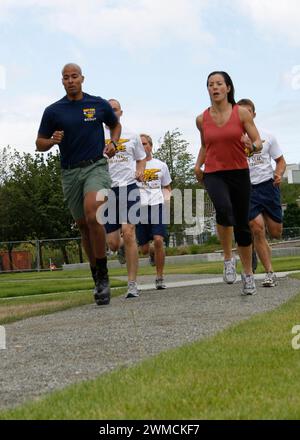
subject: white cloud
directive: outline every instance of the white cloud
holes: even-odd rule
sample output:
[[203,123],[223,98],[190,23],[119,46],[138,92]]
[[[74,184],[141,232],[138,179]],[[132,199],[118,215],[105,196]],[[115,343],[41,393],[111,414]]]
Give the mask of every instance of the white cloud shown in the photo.
[[258,126],[262,127],[270,131],[277,139],[281,147],[286,158],[289,163],[300,163],[299,144],[300,144],[299,135],[300,106],[300,102],[294,101],[285,101],[279,103],[274,109],[263,114],[258,115]]
[[[35,150],[35,141],[39,125],[43,111],[49,104],[57,100],[57,97],[44,95],[20,95],[6,105],[3,105],[0,112],[0,149],[9,144],[19,151],[33,154]],[[154,143],[154,148],[158,147],[160,138],[162,138],[167,130],[171,131],[177,128],[182,134],[182,138],[191,144],[189,150],[196,156],[198,152],[199,144],[199,136],[195,124],[195,115],[190,111],[186,111],[165,109],[161,111],[157,111],[157,109],[145,108],[142,113],[137,110],[138,106],[134,105],[128,105],[122,123],[129,127],[134,131],[138,133],[144,132],[148,133],[152,136]]]
[[281,82],[284,87],[295,92],[299,91],[300,89],[300,64],[292,66],[289,70],[283,72],[281,76]]
[[10,145],[18,150],[33,153],[35,149],[35,140],[44,108],[56,100],[53,96],[37,95],[21,95],[16,98],[10,100],[9,104],[3,103],[0,113],[0,148]]
[[142,113],[136,111],[136,107],[132,107],[128,106],[124,114],[122,123],[137,133],[147,133],[152,137],[154,145],[154,149],[158,149],[160,141],[167,131],[172,131],[176,129],[182,134],[182,138],[190,144],[188,149],[195,157],[198,154],[200,142],[200,136],[195,124],[196,115],[190,110],[185,111],[177,109],[166,109],[160,110],[148,108],[144,108]]
[[236,6],[242,13],[252,19],[260,30],[266,37],[271,38],[274,36],[284,36],[288,39],[290,43],[296,46],[300,46],[300,5],[299,0],[235,0]]
[[116,2],[109,0],[57,0],[23,0],[21,4],[16,0],[1,0],[0,13],[2,20],[13,19],[13,10],[30,7],[34,12],[35,18],[52,31],[59,31],[70,35],[82,41],[91,46],[98,45],[107,45],[113,43],[130,51],[165,46],[174,39],[191,44],[197,44],[201,43],[210,44],[214,41],[213,36],[205,30],[201,18],[203,10],[209,5],[208,0],[172,0],[172,2],[159,0],[120,0]]

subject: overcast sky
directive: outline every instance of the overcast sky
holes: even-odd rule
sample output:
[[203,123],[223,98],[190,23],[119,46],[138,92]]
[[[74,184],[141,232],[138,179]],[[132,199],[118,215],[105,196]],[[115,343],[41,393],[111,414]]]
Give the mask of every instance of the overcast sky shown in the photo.
[[152,135],[156,147],[166,131],[178,128],[190,145],[190,151],[196,156],[199,146],[199,135],[195,125],[195,117],[210,105],[205,80],[212,70],[226,70],[233,79],[237,99],[248,97],[255,102],[257,109],[257,124],[273,133],[281,145],[288,163],[300,162],[299,143],[300,107],[300,2],[296,0],[76,0],[0,0],[0,99],[0,148],[8,144],[21,151],[34,152],[34,143],[43,110],[46,106],[62,97],[65,93],[61,83],[61,67],[68,62],[75,62],[81,65],[85,77],[84,91],[107,99],[115,96],[121,103],[124,111],[123,123],[136,132],[146,132]]

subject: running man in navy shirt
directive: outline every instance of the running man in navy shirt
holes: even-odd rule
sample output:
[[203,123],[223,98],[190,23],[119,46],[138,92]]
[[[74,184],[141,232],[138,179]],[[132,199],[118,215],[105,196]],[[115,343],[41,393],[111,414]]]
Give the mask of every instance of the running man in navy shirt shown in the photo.
[[[95,283],[94,297],[97,305],[105,305],[110,303],[110,291],[107,267],[105,229],[97,220],[97,212],[99,208],[105,201],[106,190],[110,189],[111,181],[108,171],[107,159],[115,154],[116,144],[119,139],[121,131],[121,126],[109,103],[104,99],[86,94],[81,90],[84,79],[81,69],[78,65],[71,63],[64,66],[62,73],[62,82],[67,95],[45,109],[39,129],[36,142],[37,150],[42,152],[47,151],[57,144],[60,150],[62,174],[62,184],[65,199],[81,234],[83,246],[90,262],[91,269]],[[103,123],[109,127],[111,142],[105,146]]]

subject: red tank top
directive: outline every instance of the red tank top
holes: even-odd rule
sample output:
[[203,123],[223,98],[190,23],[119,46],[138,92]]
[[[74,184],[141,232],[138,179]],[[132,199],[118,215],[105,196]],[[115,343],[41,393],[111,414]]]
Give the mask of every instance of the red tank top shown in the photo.
[[244,129],[239,116],[239,105],[234,105],[232,109],[231,115],[227,123],[220,127],[217,126],[211,117],[209,109],[206,110],[203,115],[203,123],[202,125],[205,145],[206,149],[205,166],[205,172],[208,173],[219,171],[227,170],[244,169],[248,168],[248,164],[245,152],[245,145],[240,141],[241,137],[244,133]]

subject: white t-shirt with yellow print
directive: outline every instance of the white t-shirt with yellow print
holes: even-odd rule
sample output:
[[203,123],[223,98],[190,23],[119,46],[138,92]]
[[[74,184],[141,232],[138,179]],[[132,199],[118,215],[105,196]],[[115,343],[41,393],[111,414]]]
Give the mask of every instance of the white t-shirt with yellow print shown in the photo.
[[[122,131],[120,139],[117,144],[117,150],[115,156],[109,159],[108,158],[109,171],[112,182],[112,187],[116,187],[127,186],[136,183],[135,175],[136,169],[136,161],[144,159],[146,156],[143,146],[140,139],[140,136],[132,132],[125,127],[122,126]],[[109,130],[105,129],[105,142],[107,145],[110,141],[110,134]]]
[[261,151],[248,158],[248,162],[249,166],[251,184],[255,185],[266,181],[274,177],[274,170],[272,164],[272,158],[274,161],[278,158],[283,155],[281,148],[280,148],[276,139],[272,134],[265,130],[258,128],[259,133],[261,138],[263,142],[263,147]]
[[144,175],[144,182],[138,182],[138,186],[140,187],[141,205],[155,205],[164,203],[164,199],[162,189],[162,187],[168,186],[171,182],[171,178],[167,164],[163,162],[158,159],[153,158],[148,161],[147,160]]

